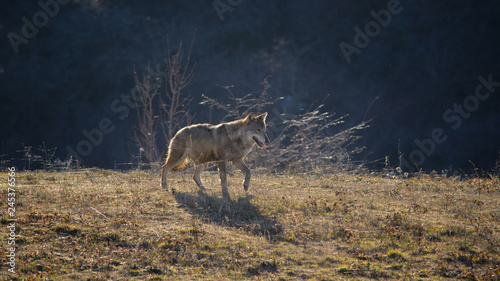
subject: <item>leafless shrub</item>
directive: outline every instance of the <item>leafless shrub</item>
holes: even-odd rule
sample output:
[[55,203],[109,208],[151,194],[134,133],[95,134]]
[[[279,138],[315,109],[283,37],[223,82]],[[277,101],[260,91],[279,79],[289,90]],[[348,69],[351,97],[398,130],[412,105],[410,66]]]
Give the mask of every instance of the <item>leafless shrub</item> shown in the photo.
[[58,147],[51,148],[47,148],[44,141],[41,146],[38,148],[34,148],[34,150],[32,146],[25,146],[23,143],[23,150],[18,151],[24,153],[22,158],[24,163],[23,168],[25,170],[38,169],[42,169],[46,171],[52,171],[55,169],[54,164],[56,160],[55,155]]
[[270,76],[268,76],[259,84],[264,87],[259,96],[255,97],[250,93],[242,97],[236,97],[232,91],[233,86],[226,86],[216,85],[226,90],[229,95],[230,103],[224,103],[209,97],[202,95],[203,101],[199,104],[206,105],[211,109],[224,111],[225,115],[222,121],[228,121],[241,118],[243,116],[245,116],[251,112],[260,113],[264,110],[264,108],[275,104],[279,100],[284,99],[281,97],[275,100],[271,100],[267,98],[268,90],[271,86],[268,80]]
[[261,165],[265,164],[267,168],[273,171],[279,171],[286,170],[290,172],[322,172],[322,173],[359,170],[362,165],[353,161],[352,157],[362,151],[365,147],[357,147],[353,146],[354,142],[361,137],[357,136],[357,131],[367,128],[368,126],[367,122],[363,122],[353,127],[341,131],[337,133],[332,133],[334,127],[343,123],[347,115],[338,118],[334,118],[334,114],[326,112],[321,112],[322,104],[314,109],[298,116],[291,120],[284,120],[285,127],[266,149],[258,153],[250,154],[248,161],[250,163],[255,162]]
[[51,148],[46,146],[45,142],[42,142],[41,146],[38,147],[28,146],[21,142],[22,148],[13,152],[0,155],[0,169],[4,170],[13,166],[20,170],[26,171],[37,170],[41,170],[49,172],[60,171],[68,171],[72,169],[77,169],[81,166],[77,158],[70,157],[69,159],[63,161],[56,157],[57,147],[53,147]]
[[[323,106],[321,105],[290,120],[284,120],[281,127],[276,124],[268,123],[269,127],[277,136],[266,148],[256,153],[247,154],[247,163],[260,167],[264,166],[273,171],[304,172],[320,172],[351,171],[360,169],[362,165],[354,162],[352,156],[362,151],[364,147],[353,147],[354,142],[361,137],[355,133],[368,127],[368,122],[363,122],[353,127],[333,133],[334,127],[344,122],[345,116],[334,118],[334,114],[326,112],[320,112]],[[281,99],[271,100],[267,98],[267,91],[271,87],[267,76],[262,83],[263,91],[258,97],[248,94],[240,98],[236,97],[231,90],[232,86],[222,86],[229,94],[230,102],[226,104],[204,95],[201,104],[207,105],[212,109],[220,110],[226,113],[224,121],[237,119],[251,112],[261,113]],[[283,128],[277,133],[277,127]]]

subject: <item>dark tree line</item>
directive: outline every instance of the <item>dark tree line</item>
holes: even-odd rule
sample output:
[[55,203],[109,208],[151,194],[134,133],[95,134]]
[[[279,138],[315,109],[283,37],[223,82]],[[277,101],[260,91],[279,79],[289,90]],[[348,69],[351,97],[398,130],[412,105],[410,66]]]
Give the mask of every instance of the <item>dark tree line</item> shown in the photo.
[[[312,104],[323,103],[326,111],[348,116],[344,128],[332,131],[332,135],[372,118],[371,126],[362,132],[358,145],[367,147],[358,159],[374,163],[372,168],[383,168],[385,155],[393,167],[399,166],[401,154],[409,161],[413,151],[421,151],[425,158],[420,167],[426,170],[459,169],[470,171],[474,166],[486,170],[493,169],[499,156],[500,119],[498,87],[466,117],[453,109],[455,105],[464,105],[468,96],[474,95],[480,76],[500,82],[500,59],[497,53],[500,4],[496,1],[439,3],[428,1],[398,1],[398,9],[387,22],[377,21],[375,14],[383,19],[393,1],[242,1],[223,12],[223,20],[211,1],[66,1],[46,0],[42,3],[58,3],[57,12],[53,5],[46,10],[35,1],[5,1],[0,16],[0,36],[3,45],[0,50],[1,138],[1,153],[7,156],[28,146],[57,148],[53,158],[65,159],[69,153],[67,147],[77,151],[79,143],[85,140],[92,144],[92,151],[81,159],[86,166],[112,167],[116,163],[129,163],[140,151],[132,139],[133,127],[138,126],[136,109],[128,106],[126,98],[135,86],[134,67],[138,73],[145,73],[148,66],[160,73],[166,70],[166,58],[178,51],[178,42],[188,45],[196,28],[191,60],[197,64],[192,79],[183,91],[194,99],[189,106],[190,113],[196,113],[194,122],[219,122],[223,115],[200,104],[203,95],[220,100],[228,99],[227,92],[222,86],[231,86],[236,96],[260,92],[260,82],[269,75],[269,97],[283,99],[269,110],[271,116],[297,116],[304,113]],[[441,128],[448,139],[437,143],[429,155],[417,144],[432,138],[435,128]],[[94,145],[84,133],[100,128],[108,129]],[[351,54],[349,64],[340,46],[344,42],[360,50]],[[370,41],[361,47],[356,45],[357,29],[366,34]],[[461,124],[457,128],[443,116],[451,108],[450,118],[461,118]],[[25,38],[23,42],[13,47],[12,34]],[[36,35],[30,33],[28,21],[37,29]],[[170,50],[167,46],[167,35],[172,43]],[[31,38],[22,35],[24,28]],[[39,11],[46,11],[46,20]],[[372,22],[379,23],[379,31]]]

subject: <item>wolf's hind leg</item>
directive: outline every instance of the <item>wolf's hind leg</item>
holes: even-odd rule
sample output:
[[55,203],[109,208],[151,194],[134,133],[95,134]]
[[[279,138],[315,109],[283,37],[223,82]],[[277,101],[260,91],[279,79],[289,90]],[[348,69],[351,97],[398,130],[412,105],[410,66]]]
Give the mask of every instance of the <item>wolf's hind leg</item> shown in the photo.
[[161,187],[165,189],[166,190],[168,190],[168,186],[166,178],[167,176],[168,171],[171,170],[172,167],[169,167],[166,162],[162,167],[161,183]]
[[218,163],[218,164],[220,176],[222,189],[222,194],[224,198],[230,198],[227,186],[227,182],[226,165],[226,161],[222,161]]
[[209,190],[209,188],[206,188],[201,181],[200,176],[201,173],[206,166],[206,164],[197,164],[199,165],[195,165],[195,173],[194,171],[193,179],[201,190]]
[[250,170],[243,161],[239,161],[239,162],[232,163],[234,164],[245,174],[245,178],[243,184],[244,190],[248,192],[251,175],[251,171]]

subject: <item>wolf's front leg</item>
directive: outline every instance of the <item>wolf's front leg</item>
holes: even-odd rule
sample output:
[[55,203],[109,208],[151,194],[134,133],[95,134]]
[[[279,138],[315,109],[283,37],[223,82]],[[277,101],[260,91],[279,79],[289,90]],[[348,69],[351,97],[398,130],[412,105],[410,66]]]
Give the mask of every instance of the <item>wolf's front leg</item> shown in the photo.
[[227,182],[226,165],[226,161],[222,161],[218,163],[219,170],[221,182],[222,190],[223,197],[228,198],[230,198],[227,186]]
[[248,192],[250,180],[251,176],[251,172],[250,170],[243,161],[239,161],[241,162],[234,163],[245,175],[245,179],[243,183],[244,190]]
[[209,188],[206,188],[201,181],[200,175],[203,170],[206,166],[206,164],[200,164],[195,166],[195,171],[193,177],[193,179],[201,190],[209,190]]

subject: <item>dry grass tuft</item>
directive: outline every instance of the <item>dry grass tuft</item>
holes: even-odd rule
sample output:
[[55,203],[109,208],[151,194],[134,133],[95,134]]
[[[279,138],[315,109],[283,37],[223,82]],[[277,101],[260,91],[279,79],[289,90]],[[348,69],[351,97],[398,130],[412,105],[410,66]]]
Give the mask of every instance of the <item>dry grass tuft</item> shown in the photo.
[[[463,180],[428,175],[407,179],[390,179],[377,176],[336,174],[326,175],[255,175],[248,195],[240,185],[243,179],[239,173],[229,178],[231,200],[222,199],[217,173],[204,172],[204,182],[214,190],[203,193],[197,191],[189,173],[173,173],[171,180],[174,192],[166,193],[159,186],[159,175],[143,171],[121,172],[95,170],[82,170],[73,172],[22,172],[17,175],[17,203],[16,214],[19,224],[17,242],[17,273],[9,278],[51,280],[164,280],[199,279],[216,280],[249,279],[296,280],[437,279],[442,278],[482,280],[498,280],[500,276],[500,180],[496,177]],[[4,180],[0,208],[5,226],[7,208],[6,185]],[[1,251],[7,252],[7,231],[2,231]],[[7,264],[1,262],[2,276],[7,277]],[[8,178],[4,172],[0,177]]]

